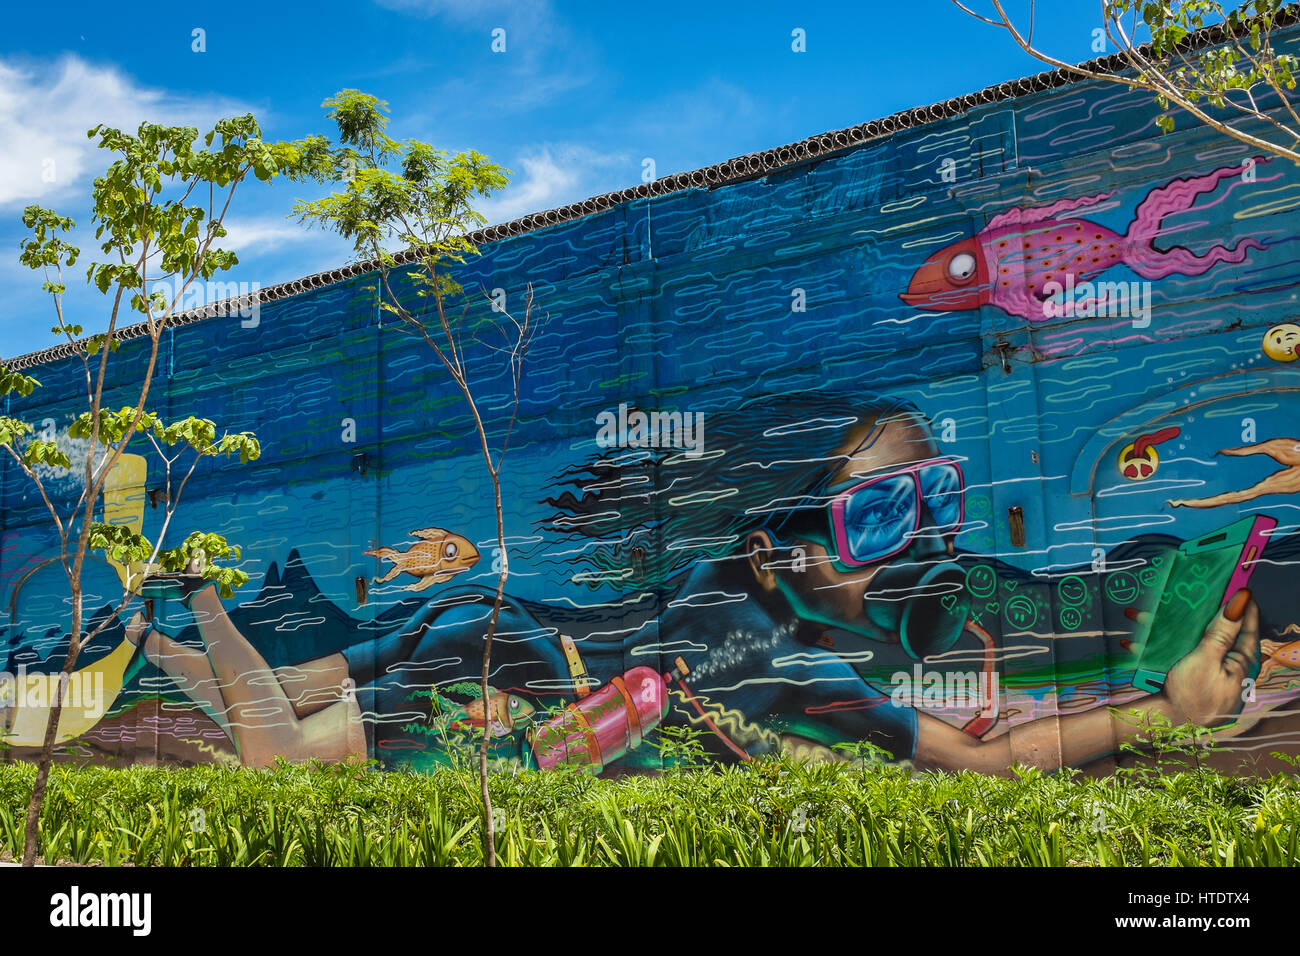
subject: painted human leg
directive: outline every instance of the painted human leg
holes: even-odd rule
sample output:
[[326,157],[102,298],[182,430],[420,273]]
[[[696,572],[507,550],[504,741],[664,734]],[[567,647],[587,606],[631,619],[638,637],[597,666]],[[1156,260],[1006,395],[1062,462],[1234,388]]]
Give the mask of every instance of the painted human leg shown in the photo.
[[[311,712],[301,718],[275,671],[228,620],[214,587],[208,586],[193,595],[190,605],[208,650],[207,654],[224,700],[229,731],[245,765],[266,766],[279,756],[292,761],[314,758],[330,761],[365,755],[366,748],[359,707],[354,695],[345,693],[342,678],[335,685],[335,696],[329,701],[314,689]],[[336,674],[330,666],[317,674]]]
[[1249,488],[1198,499],[1175,499],[1168,502],[1171,507],[1208,508],[1231,504],[1240,504],[1264,495],[1277,494],[1294,494],[1300,491],[1300,442],[1291,438],[1279,438],[1252,445],[1220,450],[1219,455],[1235,457],[1245,457],[1255,455],[1265,455],[1287,467],[1265,478]]
[[1300,442],[1292,438],[1278,438],[1255,444],[1233,448],[1221,449],[1218,454],[1227,456],[1242,457],[1260,454],[1267,455],[1282,464],[1290,466],[1300,465]]
[[[174,680],[189,697],[202,705],[205,711],[229,733],[226,702],[221,692],[219,680],[206,653],[184,645],[147,625],[138,614],[126,627],[128,639],[141,649],[147,659]],[[303,718],[338,701],[341,688],[349,687],[347,663],[342,654],[334,654],[298,665],[274,668],[274,673],[299,718]]]
[[1294,494],[1300,491],[1300,468],[1289,468],[1267,477],[1250,488],[1198,499],[1170,499],[1169,504],[1174,507],[1208,508],[1231,504],[1240,504],[1268,494]]
[[218,680],[206,653],[183,645],[155,629],[150,628],[142,615],[136,614],[126,627],[126,636],[131,643],[140,648],[146,659],[170,677],[186,695],[196,702],[233,739],[227,719],[226,704],[221,692]]

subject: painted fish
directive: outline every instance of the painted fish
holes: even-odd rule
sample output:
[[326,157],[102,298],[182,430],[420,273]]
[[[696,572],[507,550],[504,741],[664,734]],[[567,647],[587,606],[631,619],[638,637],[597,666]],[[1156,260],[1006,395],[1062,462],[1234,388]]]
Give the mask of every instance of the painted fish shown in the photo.
[[1163,251],[1155,247],[1162,221],[1169,215],[1188,210],[1198,195],[1214,190],[1222,180],[1238,176],[1264,159],[1234,167],[1221,168],[1204,176],[1177,180],[1151,191],[1139,205],[1126,234],[1122,235],[1091,221],[1062,215],[1113,198],[1114,192],[1064,201],[1029,209],[1012,209],[994,217],[978,235],[949,245],[929,258],[912,276],[908,290],[899,297],[909,305],[931,311],[973,310],[987,304],[1029,321],[1041,321],[1052,315],[1090,314],[1108,301],[1106,295],[1063,301],[1055,313],[1044,304],[1121,263],[1145,279],[1160,279],[1176,274],[1198,277],[1220,263],[1243,263],[1250,249],[1264,249],[1256,239],[1243,239],[1232,248],[1218,244],[1200,256],[1178,245]]
[[483,727],[485,710],[490,716],[492,736],[502,736],[523,727],[535,710],[533,706],[523,699],[507,692],[490,689],[486,709],[483,700],[474,700],[464,705],[465,715],[464,722],[475,727]]
[[1257,682],[1262,683],[1268,679],[1274,670],[1282,668],[1300,669],[1300,640],[1284,644],[1264,639],[1261,643],[1261,652],[1265,659],[1258,675]]
[[418,579],[417,583],[405,585],[402,590],[422,591],[436,584],[441,583],[471,568],[481,557],[472,542],[461,536],[440,528],[426,528],[410,532],[419,542],[403,551],[386,547],[363,552],[395,565],[383,576],[374,580],[376,584],[386,583],[401,574],[408,574]]

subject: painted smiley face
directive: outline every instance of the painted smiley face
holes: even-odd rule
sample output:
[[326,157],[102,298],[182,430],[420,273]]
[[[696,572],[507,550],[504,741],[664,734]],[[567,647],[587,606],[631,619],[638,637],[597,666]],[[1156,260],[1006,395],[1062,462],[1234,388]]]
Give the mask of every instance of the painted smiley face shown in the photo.
[[1060,581],[1058,587],[1058,594],[1062,602],[1069,606],[1075,606],[1083,604],[1087,598],[1087,586],[1081,577],[1069,576]]
[[1154,446],[1147,446],[1141,454],[1135,451],[1136,443],[1131,443],[1122,449],[1117,460],[1117,467],[1124,478],[1131,481],[1143,481],[1153,476],[1159,467],[1159,456]]
[[996,589],[997,581],[995,572],[991,567],[984,565],[978,565],[968,571],[966,583],[969,592],[976,597],[983,598],[991,596]]
[[1265,334],[1262,344],[1263,351],[1269,358],[1279,362],[1289,363],[1297,360],[1297,348],[1300,344],[1300,325],[1292,324],[1282,324],[1272,328]]
[[1140,585],[1138,579],[1133,574],[1126,572],[1117,572],[1110,575],[1106,581],[1106,588],[1107,596],[1114,602],[1121,604],[1126,604],[1135,600],[1140,592]]

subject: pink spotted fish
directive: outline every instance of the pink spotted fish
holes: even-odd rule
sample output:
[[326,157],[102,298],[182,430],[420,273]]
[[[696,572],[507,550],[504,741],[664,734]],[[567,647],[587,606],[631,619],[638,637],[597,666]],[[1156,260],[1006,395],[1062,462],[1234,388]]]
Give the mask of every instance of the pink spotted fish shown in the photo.
[[1084,303],[1104,304],[1106,297],[1062,302],[1055,314],[1045,306],[1064,289],[1087,281],[1112,267],[1123,263],[1142,278],[1153,280],[1176,274],[1199,277],[1221,262],[1240,263],[1247,258],[1248,250],[1265,248],[1256,239],[1243,239],[1231,248],[1219,244],[1200,256],[1179,245],[1163,251],[1154,247],[1164,217],[1189,209],[1197,196],[1214,190],[1222,180],[1239,176],[1251,163],[1221,169],[1203,176],[1176,180],[1152,190],[1140,204],[1126,234],[1122,235],[1091,221],[1061,215],[1111,199],[1113,192],[1027,209],[1011,209],[994,217],[978,235],[952,244],[933,255],[913,274],[907,292],[899,297],[909,305],[932,311],[971,310],[989,303],[1011,315],[1034,321],[1083,310]]

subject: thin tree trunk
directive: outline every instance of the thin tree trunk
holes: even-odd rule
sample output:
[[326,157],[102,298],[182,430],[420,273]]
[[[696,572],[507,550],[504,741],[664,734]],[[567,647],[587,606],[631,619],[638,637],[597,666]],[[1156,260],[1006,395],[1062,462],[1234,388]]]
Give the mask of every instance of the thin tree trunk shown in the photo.
[[479,755],[479,768],[480,786],[485,815],[485,866],[496,867],[496,837],[494,813],[489,792],[488,754],[491,728],[491,714],[488,704],[490,663],[492,644],[504,598],[504,593],[509,572],[506,545],[500,476],[492,469],[497,527],[498,550],[501,562],[491,616],[485,638],[482,662],[481,687],[484,717],[484,734]]
[[[38,847],[39,819],[50,770],[52,765],[54,748],[63,705],[63,683],[61,679],[56,683],[55,699],[47,725],[38,764],[36,780],[26,817],[22,865],[26,867],[34,866]],[[83,608],[83,598],[79,579],[72,585],[72,627],[69,647],[59,676],[72,672],[81,648],[80,638]]]

